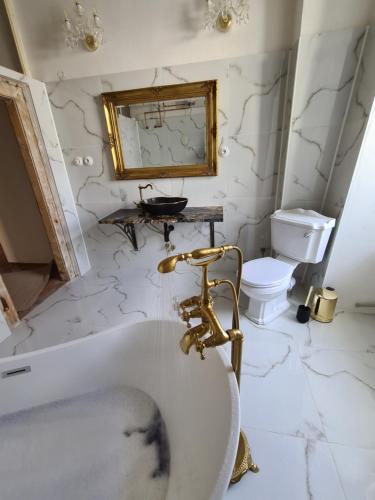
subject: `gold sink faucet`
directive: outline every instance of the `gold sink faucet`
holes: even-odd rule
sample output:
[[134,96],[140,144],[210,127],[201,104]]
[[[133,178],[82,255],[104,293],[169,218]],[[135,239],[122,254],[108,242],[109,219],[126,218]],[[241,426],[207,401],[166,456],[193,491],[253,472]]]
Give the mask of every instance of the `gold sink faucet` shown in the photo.
[[[168,273],[174,271],[178,262],[184,261],[193,266],[198,266],[202,268],[202,277],[201,294],[184,300],[179,304],[180,316],[187,325],[187,330],[180,342],[180,347],[185,354],[189,354],[191,348],[195,346],[196,351],[200,353],[201,359],[205,359],[204,349],[212,347],[216,347],[231,341],[231,361],[239,389],[240,387],[242,356],[242,348],[244,337],[240,329],[238,304],[243,261],[242,251],[239,247],[231,245],[226,245],[216,248],[204,248],[195,250],[189,253],[184,253],[171,256],[160,262],[157,270],[162,273]],[[222,285],[229,286],[232,297],[232,328],[224,330],[213,307],[214,302],[209,290]],[[253,462],[248,441],[242,429],[239,438],[239,444],[235,464],[230,483],[237,483],[247,471],[258,472],[258,466]],[[210,280],[208,276],[208,266],[221,258],[230,251],[237,252],[237,262],[236,285],[228,279],[216,279]],[[200,323],[193,327],[190,319],[200,319]]]

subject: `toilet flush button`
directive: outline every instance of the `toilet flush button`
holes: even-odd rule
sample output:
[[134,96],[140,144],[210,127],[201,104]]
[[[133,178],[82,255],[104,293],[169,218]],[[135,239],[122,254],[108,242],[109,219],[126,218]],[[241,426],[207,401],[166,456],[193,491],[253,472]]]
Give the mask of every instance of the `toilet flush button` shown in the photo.
[[310,238],[312,234],[312,231],[308,231],[304,233],[304,237],[306,238]]

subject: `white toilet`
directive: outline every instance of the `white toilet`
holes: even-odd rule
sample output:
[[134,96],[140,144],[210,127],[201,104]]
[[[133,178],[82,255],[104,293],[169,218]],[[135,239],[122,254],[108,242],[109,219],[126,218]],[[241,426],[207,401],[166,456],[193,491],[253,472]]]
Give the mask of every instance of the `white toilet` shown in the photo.
[[249,298],[249,304],[246,315],[250,320],[258,324],[265,324],[271,321],[285,311],[289,306],[287,292],[293,288],[296,280],[291,276],[299,263],[317,263],[322,261],[332,229],[335,224],[335,219],[326,217],[312,210],[294,209],[290,210],[278,210],[270,216],[271,222],[271,241],[272,247],[277,256],[276,258],[268,257],[251,260],[244,264],[241,282],[241,289]]

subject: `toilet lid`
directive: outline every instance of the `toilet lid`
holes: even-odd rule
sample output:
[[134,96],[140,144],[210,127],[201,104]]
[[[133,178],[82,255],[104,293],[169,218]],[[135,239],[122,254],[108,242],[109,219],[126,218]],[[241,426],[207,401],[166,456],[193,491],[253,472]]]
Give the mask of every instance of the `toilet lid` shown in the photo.
[[276,286],[286,279],[291,277],[293,270],[293,266],[270,257],[263,258],[255,259],[245,263],[243,267],[242,280],[244,283],[255,287],[259,287]]

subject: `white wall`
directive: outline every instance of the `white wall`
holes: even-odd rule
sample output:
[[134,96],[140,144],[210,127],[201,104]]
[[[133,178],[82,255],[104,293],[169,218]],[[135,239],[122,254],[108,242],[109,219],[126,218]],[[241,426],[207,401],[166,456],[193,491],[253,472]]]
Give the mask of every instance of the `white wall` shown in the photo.
[[21,153],[5,103],[0,100],[0,149],[1,153],[0,160],[0,243],[9,262],[36,263],[47,263],[53,259],[45,229],[29,179],[26,171]]
[[45,81],[54,81],[62,71],[66,78],[75,78],[100,74],[107,74],[163,66],[196,62],[280,50],[290,47],[296,34],[295,17],[299,15],[300,0],[250,0],[250,23],[244,26],[236,27],[227,35],[216,31],[208,32],[202,29],[207,0],[87,0],[84,4],[90,8],[96,7],[101,16],[105,34],[105,42],[102,48],[95,53],[90,53],[83,49],[71,49],[65,46],[64,37],[62,30],[63,12],[73,3],[66,0],[11,0],[15,9],[16,17],[33,77]]
[[12,69],[16,71],[20,71],[21,67],[16,48],[14,42],[7,15],[3,1],[0,1],[0,64],[8,68]]
[[332,286],[337,289],[340,299],[340,308],[354,308],[356,303],[375,303],[375,204],[375,172],[374,168],[375,150],[375,101],[374,101],[354,174],[333,246],[324,281],[325,286]]
[[375,5],[374,0],[304,0],[303,9],[303,13],[301,23],[301,35],[318,33],[325,31],[332,31],[344,29],[348,27],[358,27],[369,23],[374,12]]
[[105,44],[96,54],[89,53],[83,49],[71,50],[65,46],[62,30],[63,12],[74,3],[63,0],[32,0],[32,9],[30,0],[7,0],[13,3],[17,21],[33,76],[44,81],[55,81],[60,71],[68,78],[73,78],[149,68],[153,67],[188,63],[260,53],[289,48],[298,37],[301,30],[301,35],[365,25],[374,7],[374,0],[304,0],[302,13],[302,0],[250,0],[250,24],[236,28],[229,33],[207,32],[202,29],[207,0],[87,0],[82,2],[90,9],[96,7],[102,19],[105,32]]

